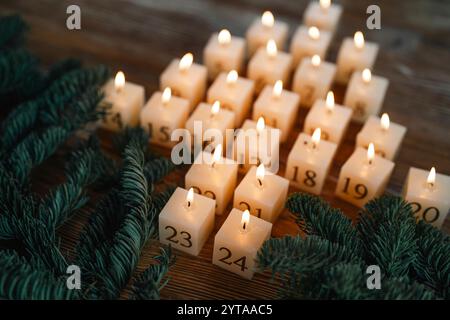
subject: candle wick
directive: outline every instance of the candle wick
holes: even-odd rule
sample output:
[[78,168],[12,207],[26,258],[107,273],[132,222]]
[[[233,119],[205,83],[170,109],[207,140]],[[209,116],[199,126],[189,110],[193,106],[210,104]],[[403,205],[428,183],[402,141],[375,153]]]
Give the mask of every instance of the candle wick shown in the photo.
[[372,165],[372,160],[370,160],[368,161],[369,165]]
[[260,186],[262,187],[263,185],[261,179],[258,178],[257,180]]
[[190,208],[191,204],[191,202],[189,200],[187,203],[187,207]]
[[243,229],[245,232],[246,228],[246,223],[244,221],[243,225]]

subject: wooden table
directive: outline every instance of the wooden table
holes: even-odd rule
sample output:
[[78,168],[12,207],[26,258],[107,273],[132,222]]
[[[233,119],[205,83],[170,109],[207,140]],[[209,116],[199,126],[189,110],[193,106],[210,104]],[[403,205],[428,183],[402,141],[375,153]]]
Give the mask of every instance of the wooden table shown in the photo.
[[[2,0],[0,4],[0,13],[20,13],[31,26],[28,36],[29,47],[40,57],[45,66],[68,56],[80,58],[87,64],[103,63],[111,66],[112,70],[123,69],[128,80],[145,85],[148,96],[158,88],[158,77],[172,58],[181,56],[187,51],[193,52],[197,62],[201,57],[203,48],[212,33],[226,26],[233,34],[242,36],[251,22],[267,9],[273,11],[276,17],[289,23],[291,36],[300,21],[308,1],[270,0],[171,0],[96,1],[78,0],[82,14],[82,31],[69,31],[66,27],[66,9],[73,1],[49,0]],[[380,51],[374,72],[391,80],[383,111],[388,112],[392,121],[408,126],[408,130],[389,185],[389,192],[400,193],[409,167],[413,166],[427,169],[435,165],[438,171],[450,175],[450,64],[450,6],[436,0],[378,1],[340,1],[344,6],[344,13],[327,60],[334,61],[343,36],[352,36],[357,29],[364,30],[367,39],[380,43]],[[161,293],[163,298],[211,299],[236,298],[274,298],[279,285],[278,280],[270,281],[270,274],[256,275],[252,281],[244,280],[211,264],[213,233],[198,258],[178,253],[177,261],[170,273],[171,280]],[[352,124],[341,146],[322,196],[354,219],[358,213],[356,208],[337,199],[333,195],[339,169],[353,151],[356,134],[362,126]],[[62,157],[57,155],[33,173],[34,189],[38,192],[44,192],[51,186],[62,181]],[[64,251],[71,256],[80,231],[87,219],[89,210],[85,209],[75,215],[60,231]],[[376,3],[381,7],[382,31],[366,31],[365,24],[367,6]],[[274,226],[272,235],[296,234],[298,230],[286,211]],[[302,111],[291,139],[282,148],[281,174],[283,174],[287,155],[302,127],[306,112]],[[157,243],[149,243],[143,254],[137,271],[141,271],[151,263],[151,257],[157,250]],[[170,174],[166,180],[183,186],[184,170]],[[342,102],[344,88],[336,87],[336,102]],[[103,144],[108,148],[110,135],[102,132]],[[450,219],[446,219],[444,228],[447,233],[450,229]],[[220,217],[216,223],[216,232],[224,219]],[[124,290],[123,297],[126,298],[128,290]]]

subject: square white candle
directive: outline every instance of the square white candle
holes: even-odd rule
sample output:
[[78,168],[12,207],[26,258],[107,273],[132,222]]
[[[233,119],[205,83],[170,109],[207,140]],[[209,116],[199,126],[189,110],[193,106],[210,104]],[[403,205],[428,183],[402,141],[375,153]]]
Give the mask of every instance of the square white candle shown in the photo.
[[404,188],[404,197],[411,205],[413,212],[417,219],[422,219],[426,222],[431,224],[438,228],[441,228],[450,208],[450,199],[449,195],[450,187],[450,176],[442,174],[436,173],[434,166],[429,173],[429,171],[411,167],[408,174]]
[[232,210],[216,235],[214,241],[213,264],[239,275],[250,280],[253,276],[256,268],[255,263],[257,253],[265,241],[270,238],[272,228],[272,224],[256,217],[248,215],[237,209]]
[[265,173],[264,165],[262,163],[259,167],[252,166],[235,190],[234,194],[233,207],[238,208],[241,210],[249,210],[250,214],[273,223],[282,211],[286,200],[289,184],[287,179],[271,173]]
[[372,69],[378,53],[378,44],[364,41],[363,33],[359,32],[355,33],[354,39],[349,38],[345,38],[338,53],[337,60],[337,71],[335,81],[341,84],[347,84],[354,71],[361,71],[366,68]]
[[216,200],[216,214],[221,215],[225,210],[232,197],[237,181],[237,177],[238,167],[236,162],[230,159],[224,158],[219,158],[218,160],[214,160],[212,154],[208,152],[200,152],[194,163],[186,174],[185,179],[185,185],[186,189],[193,188],[194,191],[207,197],[210,197]]
[[293,80],[293,91],[299,94],[301,98],[300,106],[310,108],[317,99],[325,99],[327,93],[330,89],[336,72],[336,67],[333,63],[322,61],[319,56],[314,56],[311,58],[304,58],[296,70]]
[[204,50],[203,57],[204,57],[203,61],[208,70],[208,78],[211,80],[215,79],[221,72],[227,72],[232,70],[236,70],[239,73],[243,72],[243,66],[245,58],[245,39],[237,36],[231,36],[228,30],[224,29],[219,33],[214,33],[210,39]]
[[340,198],[359,207],[363,207],[368,201],[383,194],[394,168],[394,163],[384,158],[371,154],[369,161],[370,147],[369,150],[357,147],[350,157],[344,164],[341,169],[338,182],[336,189],[336,195]]
[[240,171],[245,173],[250,169],[252,165],[258,165],[263,162],[270,171],[276,173],[279,168],[279,160],[280,130],[265,125],[264,118],[261,117],[257,122],[247,119],[236,135],[233,145],[233,158],[238,162]]
[[169,87],[172,89],[172,94],[186,99],[190,101],[191,110],[201,101],[202,101],[205,95],[207,82],[207,70],[205,66],[193,63],[193,55],[189,53],[184,55],[182,59],[174,59],[163,72],[160,77],[160,89],[164,91],[164,88]]
[[305,118],[304,129],[303,131],[311,135],[316,128],[321,128],[322,139],[333,142],[339,145],[350,122],[352,113],[352,110],[343,106],[334,103],[334,96],[331,91],[327,96],[327,100],[317,100]]
[[[235,122],[235,116],[234,112],[220,108],[220,103],[216,101],[214,104],[200,103],[188,119],[186,123],[186,128],[190,133],[192,138],[192,142],[203,147],[207,144],[217,145],[218,144],[226,145],[226,129],[233,129]],[[218,142],[217,138],[208,137],[207,129],[217,129],[222,135],[222,140]],[[196,123],[201,125],[201,131],[194,130]]]
[[238,76],[237,72],[232,71],[227,74],[223,73],[219,75],[210,87],[207,94],[207,100],[211,105],[215,101],[220,101],[222,108],[235,112],[235,126],[239,127],[248,115],[253,101],[254,89],[254,82],[255,81]]
[[182,98],[171,96],[170,92],[170,88],[165,88],[164,93],[160,92],[155,92],[141,111],[140,119],[141,125],[149,134],[150,142],[159,145],[167,147],[172,147],[178,142],[174,141],[171,141],[171,134],[173,130],[184,127],[188,117],[190,109],[189,101]]
[[188,197],[189,192],[181,188],[177,188],[162,210],[159,216],[159,227],[160,243],[170,245],[175,248],[193,255],[198,255],[214,227],[215,215],[215,200],[198,194],[191,193],[192,199]]
[[109,130],[116,131],[123,129],[126,126],[133,127],[139,125],[139,115],[144,104],[145,94],[145,90],[143,86],[126,81],[122,72],[118,72],[115,79],[110,79],[103,88],[104,98],[104,102],[111,105],[111,107],[108,111],[108,115],[100,122],[101,126]]
[[288,26],[286,23],[279,21],[275,21],[275,20],[271,12],[267,11],[263,13],[262,17],[257,19],[253,22],[249,28],[246,33],[248,56],[251,57],[259,48],[264,47],[269,39],[273,39],[276,43],[277,47],[282,50],[285,46],[288,34]]
[[319,30],[316,26],[299,26],[295,33],[291,42],[290,51],[293,58],[293,67],[295,68],[300,63],[303,58],[307,57],[311,57],[316,54],[320,56],[321,59],[324,59],[330,44],[332,36],[331,33],[323,30]]
[[267,124],[274,128],[280,129],[281,136],[280,137],[280,142],[286,141],[292,129],[297,116],[300,99],[298,94],[283,89],[283,85],[281,81],[277,81],[274,86],[266,86],[260,94],[254,104],[252,120],[256,121],[261,117],[263,117]]
[[[324,141],[317,142],[317,136],[314,141],[311,136],[301,132],[288,156],[285,177],[290,180],[291,185],[300,189],[301,190],[318,195],[321,193],[325,181],[331,166],[332,161],[336,152],[337,146],[335,143]],[[320,132],[317,130],[319,138],[320,140]]]
[[247,77],[255,81],[255,92],[258,93],[262,90],[265,85],[273,85],[277,80],[281,80],[287,86],[289,83],[292,64],[292,58],[290,54],[283,52],[278,52],[274,43],[273,40],[269,40],[266,48],[260,48],[248,63]]
[[387,114],[383,114],[382,118],[374,116],[370,116],[364,125],[361,131],[357,134],[356,141],[356,145],[359,147],[367,148],[370,143],[374,143],[375,149],[378,155],[379,155],[390,160],[394,160],[400,148],[401,143],[406,132],[406,127],[395,123],[390,122]]
[[342,12],[342,6],[335,4],[330,4],[331,1],[322,1],[318,1],[310,2],[304,14],[304,21],[305,25],[310,26],[316,26],[320,29],[327,30],[334,32],[337,28]]
[[378,115],[381,109],[385,97],[389,82],[386,78],[372,75],[369,69],[366,69],[362,72],[357,71],[352,76],[349,85],[348,85],[344,99],[344,105],[345,105],[353,109],[353,120],[360,122],[364,122],[369,115]]

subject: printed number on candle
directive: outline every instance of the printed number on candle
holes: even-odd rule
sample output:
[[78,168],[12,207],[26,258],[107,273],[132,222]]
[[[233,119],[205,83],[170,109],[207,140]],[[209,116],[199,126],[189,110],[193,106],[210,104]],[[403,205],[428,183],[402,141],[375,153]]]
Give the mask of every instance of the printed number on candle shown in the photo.
[[202,191],[199,187],[195,186],[192,186],[193,189],[195,193],[197,193],[201,195],[203,195],[212,199],[216,199],[216,196],[214,192],[209,190],[207,190],[203,192]]
[[226,255],[222,258],[218,260],[228,265],[230,265],[234,264],[240,267],[241,271],[244,271],[249,268],[246,265],[246,256],[243,256],[236,260],[232,261],[232,253],[229,249],[225,247],[222,247],[218,250],[221,251],[225,251],[226,253]]
[[[439,211],[436,207],[428,207],[423,211],[421,215],[423,220],[428,223],[431,223],[436,221],[439,217],[440,212]],[[410,204],[412,208],[412,212],[413,214],[417,214],[421,211],[422,207],[421,203],[415,202],[411,202]]]
[[309,85],[305,85],[303,88],[302,93],[303,93],[302,97],[304,100],[306,105],[312,103],[313,99],[314,92],[315,90],[314,86]]
[[[303,184],[304,184],[309,187],[313,187],[317,184],[316,183],[315,179],[317,175],[315,171],[311,170],[306,170],[305,173],[305,177],[303,180]],[[298,182],[298,166],[294,166],[294,173],[293,180],[294,182]]]
[[176,229],[174,227],[170,226],[166,226],[164,230],[169,230],[173,233],[170,236],[166,238],[169,241],[173,243],[178,244],[184,247],[188,248],[192,246],[191,238],[191,234],[185,231],[181,231],[180,233],[181,237],[179,240],[177,236],[179,234],[178,233]]
[[[325,141],[329,140],[329,136],[328,132],[324,131],[326,130],[321,130],[321,140],[327,140]],[[315,130],[315,128],[311,128],[310,131],[310,135],[312,136]],[[305,141],[305,145],[306,144],[309,142]]]
[[[166,142],[170,140],[170,134],[169,132],[170,128],[166,126],[163,126],[159,128],[159,132],[161,133],[160,139],[158,139],[162,142]],[[150,138],[154,137],[153,136],[153,127],[152,123],[148,123],[148,127]]]
[[[367,187],[363,184],[356,184],[354,187],[354,191],[355,195],[352,196],[356,199],[362,199],[366,197],[368,193],[368,191]],[[343,191],[344,193],[349,194],[350,178],[345,178],[345,183]]]
[[[386,157],[386,155],[384,151],[380,150],[378,146],[375,146],[375,153],[380,156],[384,158]],[[368,145],[366,145],[365,148],[368,149]]]
[[364,102],[358,101],[355,104],[354,111],[355,115],[359,117],[363,117],[365,114],[366,104]]
[[[252,212],[251,206],[246,202],[244,201],[242,201],[238,204],[242,207],[244,207],[245,208],[241,211],[248,210],[250,212]],[[261,208],[257,208],[255,209],[256,213],[256,216],[259,218],[261,218],[262,210]]]

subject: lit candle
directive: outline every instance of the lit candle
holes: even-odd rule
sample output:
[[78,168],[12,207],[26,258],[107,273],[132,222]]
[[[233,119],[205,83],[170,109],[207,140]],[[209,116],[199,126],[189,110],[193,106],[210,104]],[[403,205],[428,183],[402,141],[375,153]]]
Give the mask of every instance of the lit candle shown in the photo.
[[372,75],[371,70],[366,68],[361,72],[357,71],[352,76],[347,89],[344,100],[344,105],[345,105],[353,109],[353,120],[359,122],[363,122],[371,115],[378,115],[381,109],[385,97],[389,82],[387,78]]
[[354,35],[353,39],[349,38],[345,38],[339,51],[337,59],[337,68],[336,81],[341,84],[347,84],[354,71],[361,71],[366,68],[372,69],[378,53],[378,45],[371,42],[365,42],[362,32],[358,31]]
[[322,139],[330,141],[339,145],[348,127],[351,118],[352,110],[343,106],[335,104],[333,91],[329,91],[326,100],[317,100],[312,107],[306,117],[305,120],[303,132],[310,134],[317,128],[320,127],[322,131]]
[[271,127],[280,129],[281,136],[280,138],[280,142],[286,141],[294,125],[294,123],[297,118],[297,114],[300,101],[300,96],[296,93],[289,91],[283,89],[283,82],[279,79],[272,88],[272,86],[266,86],[260,94],[258,98],[254,103],[252,119],[256,122],[261,116]]
[[256,217],[250,215],[248,211],[243,212],[237,209],[232,209],[227,218],[216,235],[214,241],[213,260],[213,264],[248,279],[252,278],[256,269],[255,262],[258,251],[263,244],[271,235],[272,224]]
[[151,143],[171,148],[178,142],[170,140],[173,130],[184,127],[188,117],[190,109],[189,101],[182,98],[172,96],[170,87],[166,87],[163,92],[155,92],[143,108],[140,115],[140,121],[141,125],[149,134],[149,138]]
[[[219,101],[215,101],[211,104],[201,102],[188,119],[186,123],[185,128],[189,130],[190,134],[194,137],[194,146],[198,146],[202,149],[209,143],[213,146],[217,146],[217,144],[225,145],[226,129],[234,129],[235,120],[235,116],[234,112],[221,108]],[[221,134],[222,140],[217,140],[218,138],[213,141],[209,139],[207,132],[208,129],[217,129]]]
[[108,110],[108,114],[100,124],[104,128],[109,130],[116,131],[123,129],[126,126],[133,127],[139,125],[139,115],[144,104],[145,87],[126,81],[123,71],[118,71],[114,79],[110,79],[106,84],[103,89],[105,104],[112,106]]
[[326,55],[328,49],[331,42],[332,34],[327,31],[321,31],[315,26],[299,26],[295,33],[291,42],[290,51],[293,58],[293,68],[297,67],[303,58],[312,56],[317,55],[324,59]]
[[275,21],[273,14],[269,10],[263,13],[260,19],[256,19],[246,32],[248,55],[249,57],[253,55],[259,48],[264,47],[269,39],[273,39],[276,43],[277,47],[283,49],[285,45],[287,39],[288,31],[288,26],[286,23],[279,21]]
[[405,200],[409,202],[416,218],[420,220],[421,219],[428,223],[429,223],[438,228],[441,228],[445,220],[450,208],[450,200],[449,196],[450,184],[450,176],[442,174],[436,173],[435,166],[429,171],[411,167],[408,174],[404,187],[403,193]]
[[303,107],[310,108],[315,101],[319,99],[325,99],[327,93],[330,89],[336,72],[336,67],[333,63],[322,61],[319,55],[315,55],[310,58],[303,58],[294,75],[293,84],[293,91],[299,94],[301,98],[300,105]]
[[160,86],[161,90],[169,86],[172,90],[172,94],[187,99],[190,103],[191,110],[204,98],[207,82],[207,71],[206,67],[195,63],[193,63],[193,56],[191,53],[187,53],[180,59],[174,59],[160,76]]
[[260,48],[250,60],[248,66],[247,74],[248,78],[255,81],[255,92],[258,93],[263,89],[265,85],[274,85],[277,80],[282,80],[286,85],[289,81],[292,63],[292,58],[290,54],[278,51],[276,43],[272,38],[266,43],[266,49]]
[[222,157],[222,145],[218,144],[215,149],[213,155],[208,152],[200,152],[185,177],[185,184],[186,188],[192,188],[198,193],[216,200],[216,207],[215,211],[217,215],[223,214],[233,195],[233,192],[236,186],[237,180],[238,165],[235,161]]
[[211,37],[203,52],[204,63],[208,70],[208,76],[210,80],[214,79],[222,72],[227,72],[233,70],[235,70],[240,73],[242,72],[245,58],[245,39],[237,36],[231,36],[230,32],[225,28],[218,33],[214,33]]
[[304,24],[308,26],[316,26],[322,30],[327,30],[334,33],[336,29],[342,13],[342,6],[335,4],[331,4],[331,0],[321,0],[318,2],[315,1],[310,3],[305,11],[304,16]]
[[367,150],[363,148],[357,147],[354,152],[344,164],[341,169],[336,190],[336,196],[359,207],[363,207],[369,200],[382,195],[387,185],[394,168],[394,163],[375,154],[374,144],[370,143]]
[[388,114],[384,113],[381,118],[374,116],[370,116],[364,125],[361,131],[357,134],[356,141],[356,145],[360,147],[367,148],[369,143],[373,142],[378,155],[379,155],[390,160],[394,160],[398,153],[404,136],[406,132],[406,127],[395,123],[390,122]]
[[216,202],[212,199],[198,194],[194,194],[192,187],[189,191],[181,188],[177,188],[168,201],[162,210],[159,216],[159,227],[160,243],[170,245],[175,248],[193,255],[198,255],[214,227],[215,217],[214,211]]
[[318,195],[321,193],[325,181],[330,169],[332,161],[336,153],[337,145],[334,143],[326,141],[321,141],[321,128],[316,128],[312,136],[302,133],[298,137],[288,156],[285,177],[289,180],[291,185],[304,191]]
[[263,117],[259,117],[257,121],[246,120],[237,135],[233,145],[233,149],[232,153],[235,160],[238,162],[240,171],[245,173],[250,169],[252,165],[258,165],[263,162],[272,172],[277,172],[279,161],[280,130],[266,125]]
[[235,126],[239,127],[248,115],[253,101],[254,89],[254,81],[243,77],[239,77],[237,71],[233,70],[227,74],[223,73],[218,76],[209,89],[207,95],[207,99],[208,103],[212,103],[217,100],[220,101],[222,108],[235,112]]

